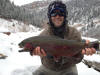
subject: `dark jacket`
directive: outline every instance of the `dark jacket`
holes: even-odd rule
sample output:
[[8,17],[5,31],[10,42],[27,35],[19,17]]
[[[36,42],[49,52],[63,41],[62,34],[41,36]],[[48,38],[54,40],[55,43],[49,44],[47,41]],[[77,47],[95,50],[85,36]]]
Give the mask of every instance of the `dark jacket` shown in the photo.
[[[81,52],[75,56],[73,57],[78,57],[81,59],[79,60],[74,62],[70,62],[65,58],[67,57],[62,57],[60,62],[54,62],[56,61],[52,58],[45,57],[41,57],[41,61],[44,66],[52,70],[53,70],[57,71],[65,69],[74,65],[78,63],[82,60],[83,56],[81,53]],[[74,40],[81,41],[81,36],[79,32],[74,28],[72,27],[66,26],[66,31],[67,31],[64,36],[64,39]],[[53,32],[52,31],[50,26],[48,24],[47,26],[40,34],[40,36],[46,36],[44,35],[48,36],[46,35],[50,36],[54,36]]]

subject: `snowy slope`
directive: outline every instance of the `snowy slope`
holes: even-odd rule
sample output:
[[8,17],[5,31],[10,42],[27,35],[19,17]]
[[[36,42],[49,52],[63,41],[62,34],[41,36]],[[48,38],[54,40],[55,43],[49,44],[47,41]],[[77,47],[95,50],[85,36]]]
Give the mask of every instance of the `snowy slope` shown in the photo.
[[[45,0],[11,0],[9,1],[14,2],[14,4],[21,6],[22,5],[34,2],[35,1],[47,1]],[[69,0],[61,0],[64,1],[71,1]],[[50,0],[53,1],[55,0]]]
[[[1,32],[0,36],[3,36],[0,38],[0,42],[4,43],[2,44],[0,44],[0,53],[1,53],[8,56],[7,59],[3,60],[4,59],[0,60],[0,68],[1,66],[0,71],[0,75],[11,75],[11,72],[15,70],[16,69],[23,69],[28,66],[33,66],[34,63],[34,65],[38,65],[42,64],[38,62],[40,61],[39,58],[35,57],[34,58],[32,57],[27,53],[18,53],[18,50],[20,50],[17,44],[22,40],[27,37],[34,36],[36,32],[32,32],[34,33],[16,33],[12,34],[9,36],[5,35],[7,34],[2,34]],[[35,60],[36,59],[38,60]]]
[[5,59],[1,59],[0,62],[0,68],[1,66],[0,71],[0,75],[11,75],[12,72],[17,69],[25,69],[23,68],[36,65],[40,65],[41,64],[39,59],[40,58],[35,56],[35,57],[30,56],[29,53],[18,53],[18,50],[20,50],[19,46],[18,48],[18,43],[24,39],[28,37],[35,36],[39,34],[41,32],[39,31],[37,32],[27,32],[13,33],[12,34],[8,36],[8,35],[1,33],[0,34],[0,44],[1,42],[0,47],[0,53],[1,53],[8,56],[7,59],[3,60]]
[[83,63],[79,63],[77,66],[78,70],[78,74],[81,75],[100,75],[100,73],[95,70],[91,68],[89,68],[85,65]]
[[[34,58],[32,57],[27,53],[18,53],[18,50],[20,50],[19,46],[18,48],[18,43],[24,39],[29,37],[38,35],[41,31],[38,30],[40,29],[32,26],[33,25],[25,26],[27,25],[23,23],[15,20],[7,20],[0,18],[0,53],[5,55],[8,56],[7,59],[3,60],[5,59],[0,59],[0,75],[11,75],[12,72],[17,69],[23,69],[28,66],[29,68],[29,66],[33,66],[33,62],[35,66],[36,65],[40,65],[42,63],[38,62],[40,61],[38,56],[37,58],[36,55]],[[11,32],[11,34],[9,36],[5,34],[1,33],[3,32]],[[36,60],[34,62],[34,59],[38,59]],[[14,24],[14,28],[13,26]],[[24,27],[24,29],[22,28]],[[23,29],[23,32],[22,30]]]
[[40,28],[37,28],[31,25],[32,24],[27,25],[27,23],[23,23],[23,22],[11,19],[7,19],[9,20],[1,18],[0,19],[0,32],[14,32],[12,33],[19,32],[26,32],[31,31],[29,32],[36,31]]
[[40,0],[11,0],[9,1],[14,2],[14,4],[21,6],[22,5],[30,3],[36,1],[42,1]]

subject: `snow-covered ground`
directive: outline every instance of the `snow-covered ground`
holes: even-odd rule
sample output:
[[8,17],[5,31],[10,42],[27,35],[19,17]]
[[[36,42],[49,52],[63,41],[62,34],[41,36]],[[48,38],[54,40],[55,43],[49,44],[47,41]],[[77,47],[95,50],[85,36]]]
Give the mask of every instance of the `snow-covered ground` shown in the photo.
[[[35,27],[31,26],[32,29],[33,27],[33,32],[32,30],[28,32],[22,32],[16,31],[13,33],[10,34],[12,35],[8,35],[1,33],[0,34],[0,53],[1,53],[8,56],[6,59],[0,59],[0,75],[32,75],[32,71],[33,73],[35,69],[36,70],[41,64],[40,58],[37,56],[30,56],[30,54],[28,53],[20,53],[17,51],[21,49],[18,47],[18,43],[22,41],[24,39],[29,37],[38,35],[41,31],[39,31],[39,29]],[[89,68],[81,62],[82,63],[77,64],[79,75],[100,75],[100,73],[91,68]],[[0,23],[0,30],[1,30],[0,32],[6,32],[10,31],[9,27],[10,29],[12,25],[13,24],[9,22],[2,19],[0,19],[1,20]],[[99,57],[100,59],[100,56],[94,55],[92,56],[85,56],[85,58],[93,61],[96,60],[94,61],[98,60],[98,62],[100,62]],[[16,27],[17,22],[15,25],[15,30],[17,26]],[[18,21],[13,21],[14,23]]]
[[[30,67],[34,68],[32,70],[35,68],[31,66],[35,66],[37,68],[36,66],[39,66],[41,64],[40,59],[39,57],[35,56],[33,57],[29,55],[31,54],[27,53],[20,53],[17,51],[21,49],[18,47],[18,43],[24,39],[29,37],[38,35],[41,31],[39,31],[39,28],[37,28],[31,25],[27,26],[27,25],[21,22],[19,22],[15,20],[7,20],[0,18],[0,54],[4,54],[4,55],[8,56],[7,59],[0,59],[0,75],[19,75],[20,75],[18,71],[18,74],[14,72],[21,70],[20,71],[24,71],[22,70],[27,69],[28,69],[28,66],[31,71],[31,68]],[[31,75],[32,72],[28,71],[30,72],[25,71],[24,73],[23,72],[21,72],[21,75],[23,75],[24,75],[25,72],[26,75]],[[7,35],[2,33],[5,32],[11,32],[11,35]],[[23,29],[24,30],[25,28],[25,31],[24,32],[20,31]],[[14,24],[14,28],[13,26]],[[28,73],[30,74],[27,74]]]
[[[41,32],[39,31],[37,32],[29,32],[23,33],[25,32],[20,33],[22,32],[18,33],[13,33],[10,35],[9,36],[5,34],[1,33],[0,34],[0,53],[1,53],[8,56],[7,59],[0,59],[0,75],[17,75],[15,74],[11,74],[15,71],[14,70],[16,71],[18,68],[20,71],[25,69],[27,67],[33,66],[37,66],[41,64],[40,62],[40,58],[36,56],[32,57],[32,55],[31,57],[29,53],[20,53],[17,51],[21,49],[18,47],[18,43],[22,40],[28,37],[35,36],[39,34]],[[16,74],[19,75],[21,74]],[[24,75],[23,73],[22,75]]]
[[78,74],[81,75],[100,75],[100,73],[95,70],[91,68],[88,68],[85,64],[84,66],[84,62],[83,64],[82,62],[77,65],[78,70]]

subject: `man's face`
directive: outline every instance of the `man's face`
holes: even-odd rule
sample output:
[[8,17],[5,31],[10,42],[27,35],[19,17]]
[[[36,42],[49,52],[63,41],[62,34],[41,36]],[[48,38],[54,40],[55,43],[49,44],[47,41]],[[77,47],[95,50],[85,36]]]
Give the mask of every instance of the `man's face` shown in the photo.
[[51,15],[51,19],[52,23],[56,26],[54,27],[60,27],[64,21],[64,16],[63,15],[65,14],[58,11],[56,14],[56,12],[52,14]]
[[62,24],[64,20],[64,17],[62,16],[56,15],[58,16],[52,17],[51,18],[52,22],[55,26],[56,27],[60,27]]

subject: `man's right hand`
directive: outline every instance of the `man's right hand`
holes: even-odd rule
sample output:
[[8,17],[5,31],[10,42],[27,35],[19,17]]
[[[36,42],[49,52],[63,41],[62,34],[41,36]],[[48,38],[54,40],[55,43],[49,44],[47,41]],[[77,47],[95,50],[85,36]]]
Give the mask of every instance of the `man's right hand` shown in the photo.
[[43,57],[43,56],[47,56],[44,50],[43,48],[42,50],[39,46],[37,47],[33,50],[32,55],[37,55]]

